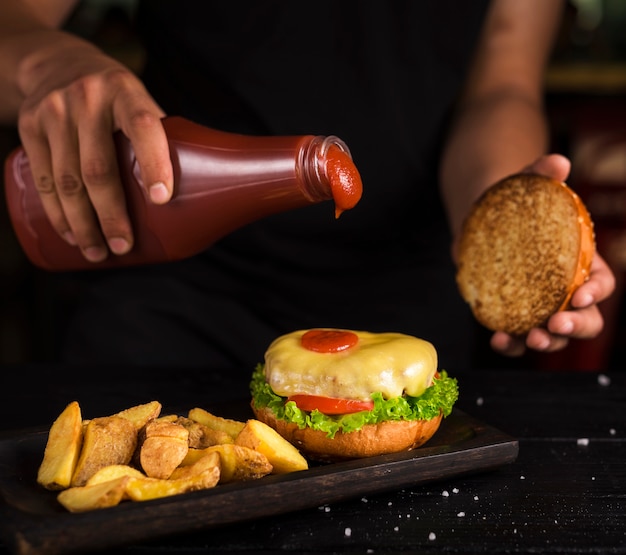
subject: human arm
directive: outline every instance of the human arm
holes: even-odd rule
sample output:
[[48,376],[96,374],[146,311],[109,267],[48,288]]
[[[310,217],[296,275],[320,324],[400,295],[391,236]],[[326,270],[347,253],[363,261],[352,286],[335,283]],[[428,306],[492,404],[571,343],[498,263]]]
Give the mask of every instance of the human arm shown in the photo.
[[144,183],[154,187],[153,201],[161,203],[170,200],[173,184],[173,174],[167,141],[161,122],[164,112],[151,97],[139,79],[121,63],[106,55],[93,44],[57,28],[76,2],[69,0],[3,0],[0,4],[0,92],[6,100],[0,111],[0,120],[5,124],[16,124],[45,210],[54,228],[68,243],[77,245],[88,260],[101,261],[110,253],[124,254],[133,247],[133,234],[115,156],[113,133],[119,129],[131,140]]
[[[529,0],[522,2],[515,0],[494,0],[492,4],[443,158],[440,177],[443,195],[456,244],[465,217],[472,203],[488,187],[504,177],[520,171],[536,171],[561,180],[567,179],[570,167],[569,161],[560,155],[546,156],[549,143],[548,127],[543,104],[543,74],[560,21],[563,5],[561,1]],[[527,348],[552,352],[566,346],[570,337],[592,338],[602,330],[603,322],[597,303],[608,297],[614,289],[614,277],[603,259],[596,253],[589,280],[577,290],[572,299],[573,310],[558,313],[549,320],[546,328],[535,328],[522,340],[500,332],[494,333],[491,344],[494,349],[508,355],[520,355]]]

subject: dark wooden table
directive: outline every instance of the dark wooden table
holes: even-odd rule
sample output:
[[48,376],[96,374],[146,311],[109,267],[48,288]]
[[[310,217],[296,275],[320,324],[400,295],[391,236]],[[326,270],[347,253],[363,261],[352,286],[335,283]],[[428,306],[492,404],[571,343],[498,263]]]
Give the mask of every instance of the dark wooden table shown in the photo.
[[[626,553],[626,373],[556,373],[516,370],[451,372],[458,378],[461,392],[458,407],[466,413],[518,439],[519,451],[516,461],[489,470],[335,502],[283,514],[117,548],[110,552],[118,554],[275,553],[322,554],[465,553]],[[6,438],[17,430],[48,426],[70,400],[79,400],[85,417],[105,415],[154,398],[171,407],[205,406],[247,396],[247,377],[164,369],[157,370],[47,367],[4,367],[0,395],[0,429]],[[0,554],[10,553],[5,545]]]

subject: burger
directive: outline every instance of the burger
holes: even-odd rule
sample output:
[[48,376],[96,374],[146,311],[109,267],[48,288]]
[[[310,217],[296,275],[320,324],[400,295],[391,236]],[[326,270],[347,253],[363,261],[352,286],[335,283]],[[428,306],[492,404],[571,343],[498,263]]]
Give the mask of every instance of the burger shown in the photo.
[[589,278],[591,263],[595,250],[595,238],[593,224],[589,213],[578,195],[564,183],[545,176],[530,174],[516,174],[499,182],[489,189],[477,200],[464,224],[459,244],[457,273],[456,278],[461,295],[469,305],[477,321],[492,331],[500,330],[516,336],[525,335],[532,328],[542,326],[556,312],[568,308],[573,292]]
[[299,449],[309,460],[334,461],[365,457],[414,449],[426,443],[437,431],[443,418],[449,415],[458,397],[457,381],[438,369],[437,353],[431,342],[401,333],[375,333],[332,328],[316,328],[296,331],[280,336],[271,343],[265,352],[264,363],[257,365],[251,381],[252,407],[255,417],[270,426]]

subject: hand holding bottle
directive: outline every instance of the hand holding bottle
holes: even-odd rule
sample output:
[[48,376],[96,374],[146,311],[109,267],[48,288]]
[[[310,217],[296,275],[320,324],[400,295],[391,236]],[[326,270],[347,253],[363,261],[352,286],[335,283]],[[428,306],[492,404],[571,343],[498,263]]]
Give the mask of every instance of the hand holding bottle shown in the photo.
[[113,133],[120,129],[133,146],[143,182],[148,184],[152,201],[158,204],[165,203],[172,197],[173,175],[166,136],[161,121],[164,113],[148,93],[139,79],[128,69],[89,43],[70,35],[55,31],[42,31],[29,36],[31,53],[20,71],[19,84],[24,97],[19,116],[18,126],[21,140],[29,159],[35,184],[46,214],[53,228],[68,244],[77,246],[87,260],[94,262],[103,261],[111,253],[118,255],[131,251],[135,240],[117,165]]
[[296,135],[290,136],[249,136],[212,129],[180,117],[172,116],[163,119],[173,171],[174,192],[170,202],[160,205],[152,202],[150,184],[143,180],[133,145],[120,130],[113,137],[128,212],[135,226],[135,244],[129,252],[97,262],[88,262],[78,249],[63,241],[51,226],[35,184],[28,157],[23,148],[16,148],[5,161],[5,180],[8,211],[17,236],[26,254],[35,265],[50,270],[71,270],[114,267],[173,261],[197,254],[230,232],[263,217],[328,200],[334,200],[336,218],[359,203],[362,192],[361,178],[346,144],[335,136]]

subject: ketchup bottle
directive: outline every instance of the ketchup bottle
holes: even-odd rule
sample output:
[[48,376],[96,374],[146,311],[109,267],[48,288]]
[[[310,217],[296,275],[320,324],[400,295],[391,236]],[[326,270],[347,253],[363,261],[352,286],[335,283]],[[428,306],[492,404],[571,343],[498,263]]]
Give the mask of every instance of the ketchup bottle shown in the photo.
[[93,269],[166,262],[189,257],[211,246],[214,242],[238,228],[267,216],[327,200],[334,200],[336,216],[355,205],[360,199],[362,188],[360,177],[345,143],[335,136],[248,136],[214,130],[180,117],[165,117],[163,123],[168,139],[174,171],[174,194],[169,204],[156,205],[151,202],[130,143],[120,131],[115,134],[119,168],[126,193],[127,207],[134,227],[135,241],[133,249],[125,255],[110,255],[103,262],[93,263],[84,258],[78,248],[65,242],[50,225],[35,187],[25,151],[20,147],[11,153],[5,163],[5,190],[10,218],[18,240],[30,261],[40,268],[55,271]]

